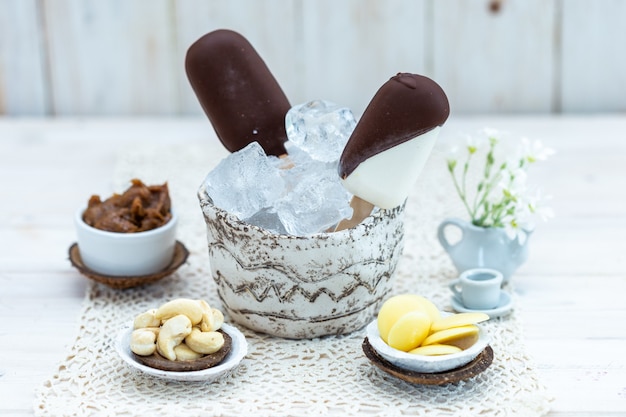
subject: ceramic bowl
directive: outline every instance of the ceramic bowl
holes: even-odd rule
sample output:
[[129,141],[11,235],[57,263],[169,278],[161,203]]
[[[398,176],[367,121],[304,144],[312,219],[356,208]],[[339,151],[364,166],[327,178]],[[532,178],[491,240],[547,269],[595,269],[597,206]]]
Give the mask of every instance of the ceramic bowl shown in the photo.
[[207,228],[210,268],[225,310],[234,321],[254,330],[276,336],[298,339],[349,333],[365,326],[375,315],[392,286],[392,278],[404,244],[403,220],[404,206],[376,212],[354,228],[334,233],[322,233],[305,236],[297,236],[276,234],[242,221],[235,216],[215,206],[203,186],[197,191]]
[[119,332],[115,341],[115,348],[122,360],[133,368],[146,374],[165,379],[180,381],[196,381],[213,382],[225,376],[238,366],[241,361],[247,354],[247,343],[245,337],[236,327],[225,324],[222,325],[221,329],[232,337],[232,345],[231,350],[221,363],[213,367],[197,371],[180,372],[168,371],[152,368],[142,364],[133,358],[133,354],[130,348],[130,340],[133,329],[132,322],[130,325]]
[[177,214],[172,210],[172,218],[164,225],[156,229],[135,233],[124,233],[110,232],[97,229],[84,222],[83,217],[85,206],[76,211],[74,218],[80,256],[84,265],[91,270],[98,273],[113,276],[141,276],[156,273],[167,267],[172,260],[176,243],[176,236]]
[[469,363],[473,360],[486,348],[489,343],[489,338],[483,328],[479,325],[479,338],[472,346],[460,352],[448,355],[434,356],[427,356],[411,354],[393,348],[384,342],[380,336],[376,319],[368,325],[366,329],[368,341],[374,350],[382,357],[394,365],[405,370],[424,373],[432,373],[443,372],[458,368]]

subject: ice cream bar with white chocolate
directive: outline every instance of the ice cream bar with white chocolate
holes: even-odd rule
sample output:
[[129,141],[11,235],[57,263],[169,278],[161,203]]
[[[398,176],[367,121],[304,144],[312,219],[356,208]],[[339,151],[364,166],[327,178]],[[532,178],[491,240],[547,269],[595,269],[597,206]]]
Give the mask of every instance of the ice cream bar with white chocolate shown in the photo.
[[189,81],[202,107],[213,126],[219,139],[230,152],[235,152],[256,141],[260,144],[268,155],[283,155],[287,153],[283,144],[287,141],[285,126],[285,115],[291,106],[283,91],[265,63],[252,46],[243,36],[236,32],[222,29],[211,32],[203,36],[190,46],[186,54],[185,67]]
[[380,208],[389,209],[402,204],[407,197],[411,188],[422,171],[442,126],[449,116],[449,103],[446,95],[439,85],[427,77],[406,73],[399,73],[386,82],[377,92],[369,104],[346,145],[339,162],[339,174],[346,189],[356,196]]

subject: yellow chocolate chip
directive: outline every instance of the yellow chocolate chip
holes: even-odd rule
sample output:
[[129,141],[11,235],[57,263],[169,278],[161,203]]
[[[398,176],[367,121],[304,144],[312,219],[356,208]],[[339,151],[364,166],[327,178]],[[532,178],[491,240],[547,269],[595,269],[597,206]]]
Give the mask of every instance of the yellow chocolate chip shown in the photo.
[[407,352],[419,346],[428,335],[430,331],[431,321],[430,317],[426,313],[419,311],[411,311],[400,317],[390,329],[388,335],[388,345],[396,349]]
[[428,356],[435,356],[446,355],[460,352],[463,350],[456,346],[441,344],[431,344],[433,345],[420,346],[408,352],[408,353],[412,354]]
[[479,328],[473,324],[464,326],[450,328],[432,333],[428,337],[423,340],[422,345],[441,344],[453,344],[454,341],[471,336],[479,334]]
[[401,294],[390,298],[383,304],[378,314],[378,329],[381,337],[387,344],[389,331],[399,318],[409,312],[414,311],[420,311],[427,314],[432,321],[440,319],[440,313],[436,306],[429,300],[421,296],[414,294]]
[[489,320],[489,316],[484,313],[459,313],[444,317],[439,319],[433,322],[431,328],[431,332],[436,332],[447,329],[452,328],[465,326],[478,323]]

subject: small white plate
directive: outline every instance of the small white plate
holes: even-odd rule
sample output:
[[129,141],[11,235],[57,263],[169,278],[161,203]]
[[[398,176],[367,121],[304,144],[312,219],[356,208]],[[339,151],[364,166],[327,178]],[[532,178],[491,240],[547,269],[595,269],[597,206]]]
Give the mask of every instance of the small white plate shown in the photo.
[[415,355],[392,348],[381,339],[378,329],[377,320],[375,320],[368,325],[366,329],[368,340],[373,349],[382,357],[394,365],[405,370],[424,373],[434,373],[447,371],[458,368],[469,363],[473,360],[485,349],[489,342],[489,338],[480,325],[476,325],[480,328],[479,335],[479,339],[470,347],[460,352],[447,355],[433,356]]
[[480,310],[470,309],[464,306],[461,300],[459,300],[457,296],[452,296],[451,300],[451,304],[454,310],[458,312],[478,312],[487,314],[491,318],[495,318],[503,316],[509,314],[512,310],[513,304],[511,296],[505,291],[501,291],[499,304],[496,308],[492,309],[484,310]]
[[132,325],[120,331],[115,341],[115,347],[122,360],[135,369],[153,376],[165,379],[180,381],[203,381],[213,382],[226,375],[232,371],[241,361],[247,355],[247,343],[244,335],[235,327],[225,324],[222,325],[221,329],[232,337],[232,345],[231,350],[221,363],[213,367],[207,369],[196,371],[181,372],[165,371],[149,367],[136,361],[130,348],[130,339],[133,328]]

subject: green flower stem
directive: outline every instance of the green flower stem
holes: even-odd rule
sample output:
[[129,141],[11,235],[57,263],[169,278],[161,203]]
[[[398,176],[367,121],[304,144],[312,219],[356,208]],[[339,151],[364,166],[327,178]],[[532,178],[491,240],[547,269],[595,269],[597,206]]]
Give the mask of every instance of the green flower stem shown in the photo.
[[[480,192],[477,192],[475,199],[472,218],[475,224],[479,226],[485,226],[485,222],[489,216],[489,206],[487,202],[487,199],[490,194],[495,186],[496,186],[500,176],[496,173],[490,178],[484,178],[481,182],[482,186]],[[484,207],[485,214],[478,219],[476,219],[476,214],[480,207]],[[494,207],[498,205],[495,203]]]
[[485,206],[485,213],[489,212],[487,205],[485,205],[486,200],[493,188],[498,177],[497,175],[492,176],[492,169],[495,161],[494,154],[495,145],[497,144],[497,140],[490,138],[489,149],[486,159],[485,166],[483,170],[483,177],[479,183],[477,188],[477,192],[474,197],[473,207],[473,211],[470,212],[473,223],[482,227],[488,216],[482,216],[477,219],[477,214],[480,207]]
[[462,190],[454,173],[454,168],[451,166],[449,166],[449,170],[452,175],[453,183],[458,194],[467,210],[470,214],[471,217],[473,217],[473,214],[466,200],[466,196],[464,190]]
[[[468,209],[469,211],[469,207],[466,200],[467,192],[467,182],[466,180],[469,167],[470,160],[473,153],[470,153],[464,165],[462,179],[462,185],[463,195],[462,197],[465,205]],[[472,214],[471,210],[469,214]]]

